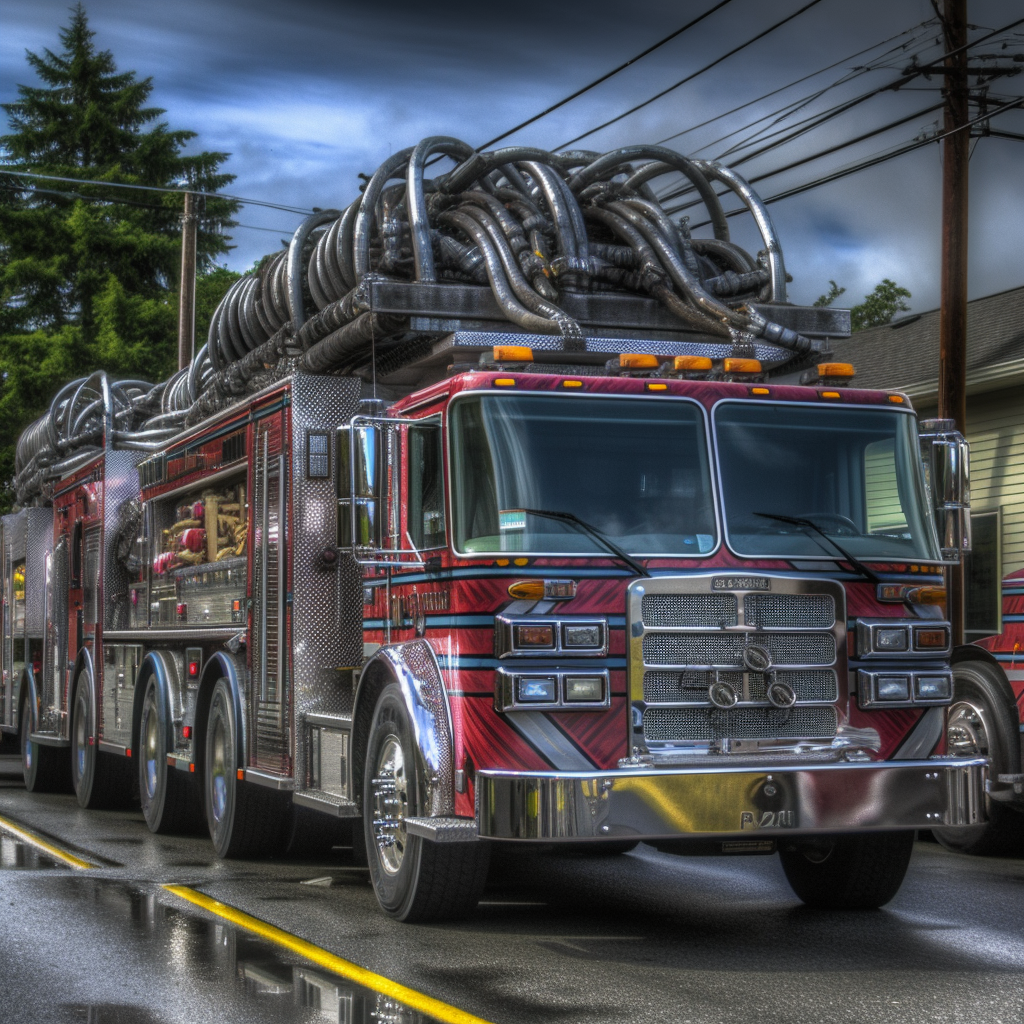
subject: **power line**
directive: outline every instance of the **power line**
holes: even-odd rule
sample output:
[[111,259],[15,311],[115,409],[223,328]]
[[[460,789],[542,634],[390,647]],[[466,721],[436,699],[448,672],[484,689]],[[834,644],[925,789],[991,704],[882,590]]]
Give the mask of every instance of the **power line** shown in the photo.
[[477,150],[484,150],[546,116],[604,82],[682,34],[728,4],[732,0],[721,0],[716,5],[635,56],[537,114],[481,145]]
[[0,175],[28,177],[43,180],[58,181],[81,185],[85,185],[176,194],[190,193],[201,197],[234,201],[247,205],[260,206],[300,214],[307,215],[313,211],[307,208],[302,208],[242,197],[224,193],[211,192],[181,187],[168,187],[93,180],[58,176],[18,170],[0,165]]
[[563,149],[629,116],[659,99],[714,67],[735,54],[776,30],[817,4],[822,0],[812,0],[804,6],[708,64],[663,90],[626,111],[554,148]]
[[[762,198],[763,203],[770,204],[793,197],[821,186],[870,168],[928,145],[939,142],[951,135],[969,128],[983,121],[1015,108],[1024,107],[1024,97],[1018,97],[995,109],[978,116],[954,129],[922,140],[916,140],[892,151],[882,153],[819,178],[787,190],[770,197]],[[748,211],[744,206],[737,209],[726,212],[725,217],[735,216]],[[693,230],[706,226],[712,222],[708,220],[692,226]]]
[[[659,140],[656,144],[662,145],[731,115],[802,83],[898,38],[925,26],[928,22],[922,22],[889,38],[852,54],[814,72],[804,76],[720,114]],[[742,131],[747,127],[751,127],[773,114],[768,114],[736,131]],[[774,113],[779,113],[788,108],[784,107]],[[727,135],[716,141],[722,141]]]
[[[942,108],[944,104],[940,102],[871,130],[853,138],[793,161],[788,164],[752,177],[747,180],[752,185],[796,168],[859,143],[924,116]],[[675,213],[699,204],[699,199],[670,208],[666,208],[666,212]],[[663,202],[684,195],[683,190],[663,197]],[[688,188],[685,192],[690,193]]]

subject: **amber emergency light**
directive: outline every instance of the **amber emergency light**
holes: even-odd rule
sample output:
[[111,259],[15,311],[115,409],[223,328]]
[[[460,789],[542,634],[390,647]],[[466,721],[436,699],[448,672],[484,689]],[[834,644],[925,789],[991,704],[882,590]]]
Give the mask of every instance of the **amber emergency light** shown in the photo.
[[532,348],[525,346],[501,345],[492,347],[492,357],[494,362],[533,362],[533,355]]
[[712,367],[712,361],[709,357],[690,355],[679,355],[674,358],[673,367],[675,371],[696,372],[710,371]]
[[723,365],[723,369],[726,374],[756,374],[761,373],[762,369],[761,363],[759,359],[730,357],[725,359]]
[[652,354],[634,353],[623,353],[619,355],[619,364],[621,368],[638,369],[656,369],[659,365],[658,357]]

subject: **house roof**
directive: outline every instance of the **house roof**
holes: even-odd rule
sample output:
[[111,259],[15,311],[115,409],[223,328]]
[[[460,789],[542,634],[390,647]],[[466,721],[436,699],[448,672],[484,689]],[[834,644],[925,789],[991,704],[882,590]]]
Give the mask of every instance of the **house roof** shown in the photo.
[[[855,386],[860,388],[903,390],[919,401],[933,398],[937,391],[939,356],[939,313],[938,309],[903,317],[889,324],[856,332],[850,339],[834,340],[833,360],[852,363],[856,369]],[[999,389],[1024,380],[1024,286],[970,301],[967,310],[967,381],[969,393]]]

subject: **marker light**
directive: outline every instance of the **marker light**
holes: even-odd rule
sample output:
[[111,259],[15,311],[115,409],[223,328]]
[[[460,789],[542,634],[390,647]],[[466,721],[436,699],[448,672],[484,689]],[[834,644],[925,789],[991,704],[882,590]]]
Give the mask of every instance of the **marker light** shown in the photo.
[[494,362],[533,362],[533,355],[532,348],[525,346],[501,345],[492,347],[492,357]]
[[945,650],[949,645],[949,634],[946,628],[919,628],[914,630],[914,649],[919,650]]
[[190,678],[198,677],[200,665],[198,661],[193,660],[188,663],[188,674]]
[[596,703],[604,701],[604,678],[598,674],[591,676],[566,676],[564,698],[566,702],[580,702]]
[[655,369],[660,365],[657,356],[651,354],[633,353],[624,353],[619,355],[619,364],[621,368],[644,369]]
[[648,381],[645,386],[646,390],[651,391],[668,391],[668,385],[663,382],[654,382]]
[[555,635],[553,623],[534,625],[516,625],[515,630],[515,643],[517,647],[553,648],[555,644]]
[[836,400],[841,399],[841,394],[837,391],[824,391],[820,393],[822,398],[827,399]]
[[766,396],[770,394],[770,389],[763,387],[752,387],[749,392],[753,395],[762,396]]
[[888,396],[889,402],[896,404],[903,404],[905,400],[902,395],[897,395],[893,394]]
[[677,371],[686,371],[691,372],[710,371],[712,368],[712,361],[709,357],[690,355],[679,355],[674,358],[673,365],[673,369]]
[[817,364],[817,370],[820,377],[825,378],[851,378],[855,376],[855,370],[853,365],[848,363],[831,362]]
[[579,380],[563,380],[560,385],[565,388],[579,388],[583,387],[583,382]]
[[496,387],[514,387],[516,383],[515,378],[495,378],[492,383]]
[[725,359],[723,365],[723,369],[726,374],[756,374],[762,372],[761,360],[748,358],[737,358],[731,357]]
[[536,600],[569,600],[576,596],[577,584],[575,580],[559,579],[544,580],[538,579],[518,581],[508,586],[508,592],[510,596],[517,599]]
[[923,586],[909,589],[905,599],[913,603],[928,605],[945,605],[947,598],[947,591],[945,587],[939,586]]

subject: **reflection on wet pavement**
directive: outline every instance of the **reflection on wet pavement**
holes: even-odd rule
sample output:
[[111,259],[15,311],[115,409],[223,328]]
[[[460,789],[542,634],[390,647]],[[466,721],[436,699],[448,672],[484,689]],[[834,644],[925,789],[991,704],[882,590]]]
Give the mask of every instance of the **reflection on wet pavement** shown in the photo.
[[0,870],[15,869],[35,870],[40,869],[51,869],[59,866],[55,861],[35,848],[14,837],[0,833]]
[[[224,1006],[224,1020],[279,1021],[331,1021],[340,1024],[427,1024],[435,1019],[370,990],[310,965],[301,958],[231,924],[170,904],[170,896],[116,881],[70,876],[61,879],[62,896],[69,902],[85,902],[100,918],[101,926],[127,934],[141,964],[174,976],[167,979],[176,987],[195,992],[202,991],[204,1003]],[[92,1006],[64,1005],[65,1019],[93,1024],[162,1024],[167,1018],[145,1007],[107,1004]]]

